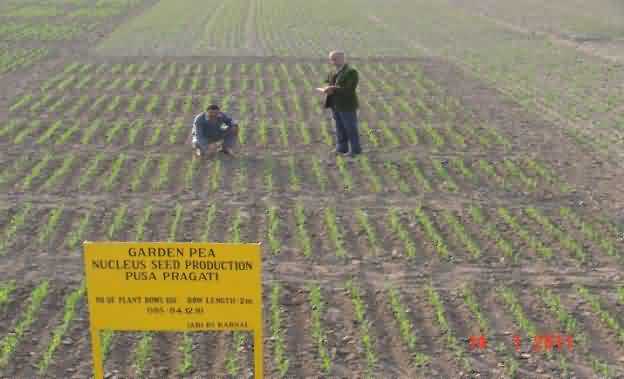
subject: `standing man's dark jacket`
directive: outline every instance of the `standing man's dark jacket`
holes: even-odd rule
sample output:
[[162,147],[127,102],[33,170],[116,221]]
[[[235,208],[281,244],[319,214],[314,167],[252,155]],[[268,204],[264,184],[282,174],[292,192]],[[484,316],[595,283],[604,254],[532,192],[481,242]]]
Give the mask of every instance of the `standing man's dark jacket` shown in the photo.
[[340,86],[331,94],[326,96],[324,107],[327,108],[331,108],[339,112],[351,112],[356,110],[359,106],[356,90],[358,84],[359,76],[357,70],[346,63],[338,72],[329,74],[326,83],[330,85]]

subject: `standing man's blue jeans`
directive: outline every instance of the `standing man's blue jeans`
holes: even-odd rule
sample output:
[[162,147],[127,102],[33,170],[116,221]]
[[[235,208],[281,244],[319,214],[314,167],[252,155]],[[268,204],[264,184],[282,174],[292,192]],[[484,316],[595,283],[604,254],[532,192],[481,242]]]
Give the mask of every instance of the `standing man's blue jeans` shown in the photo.
[[335,121],[337,142],[336,151],[342,153],[347,153],[350,149],[351,154],[361,154],[361,148],[359,138],[358,123],[356,111],[343,112],[332,109],[332,114]]

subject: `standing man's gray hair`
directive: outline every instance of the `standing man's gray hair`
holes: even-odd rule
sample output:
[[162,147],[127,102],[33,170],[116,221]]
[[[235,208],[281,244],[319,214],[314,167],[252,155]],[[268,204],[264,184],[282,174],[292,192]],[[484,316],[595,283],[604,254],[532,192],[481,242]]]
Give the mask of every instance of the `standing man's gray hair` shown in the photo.
[[344,63],[346,59],[346,55],[344,51],[338,50],[334,50],[329,53],[329,59],[335,59],[340,61],[343,63]]

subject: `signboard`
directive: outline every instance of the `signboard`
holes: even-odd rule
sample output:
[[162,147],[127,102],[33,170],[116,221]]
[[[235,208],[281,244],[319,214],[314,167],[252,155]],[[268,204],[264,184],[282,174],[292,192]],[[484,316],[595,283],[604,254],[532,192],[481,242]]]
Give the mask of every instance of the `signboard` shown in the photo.
[[263,368],[261,251],[260,244],[225,244],[162,242],[84,242],[85,268],[95,379],[103,379],[103,366],[99,331],[104,329],[122,331],[226,331],[231,330],[250,331],[254,333],[255,378],[263,378]]

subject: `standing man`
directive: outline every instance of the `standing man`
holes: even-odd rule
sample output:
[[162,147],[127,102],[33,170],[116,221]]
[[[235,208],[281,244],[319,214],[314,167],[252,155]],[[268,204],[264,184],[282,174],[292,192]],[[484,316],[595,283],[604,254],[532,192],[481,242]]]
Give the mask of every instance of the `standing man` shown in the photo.
[[341,51],[332,51],[329,55],[329,61],[335,68],[335,72],[331,72],[328,76],[326,82],[328,86],[321,89],[326,95],[324,107],[331,109],[333,117],[335,121],[337,142],[336,153],[343,154],[349,153],[349,156],[355,156],[361,153],[361,149],[357,121],[357,110],[359,106],[356,91],[359,78],[358,71],[346,63],[345,53]]
[[229,116],[219,110],[218,106],[213,104],[207,107],[206,111],[197,115],[194,119],[192,130],[192,144],[197,156],[206,155],[207,149],[210,144],[215,143],[219,141],[223,141],[221,152],[230,155],[232,154],[231,150],[235,143],[238,135],[238,124],[232,120]]

